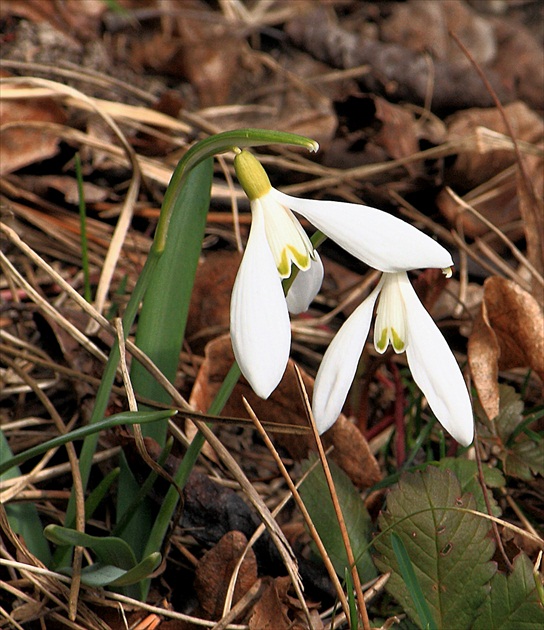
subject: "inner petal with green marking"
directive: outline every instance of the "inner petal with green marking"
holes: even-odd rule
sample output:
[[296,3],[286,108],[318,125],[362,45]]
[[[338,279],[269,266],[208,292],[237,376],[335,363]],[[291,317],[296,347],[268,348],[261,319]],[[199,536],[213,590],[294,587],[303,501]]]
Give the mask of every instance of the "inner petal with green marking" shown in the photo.
[[284,278],[290,277],[292,264],[296,266],[303,271],[309,269],[314,253],[314,249],[309,238],[292,212],[287,208],[269,197],[265,196],[253,201],[254,205],[259,204],[263,212],[266,236],[280,276]]
[[407,343],[407,323],[406,312],[403,298],[399,285],[399,280],[400,274],[384,274],[383,285],[380,295],[377,310],[374,337],[374,342],[376,350],[380,353],[385,353],[390,343],[397,354],[405,351]]

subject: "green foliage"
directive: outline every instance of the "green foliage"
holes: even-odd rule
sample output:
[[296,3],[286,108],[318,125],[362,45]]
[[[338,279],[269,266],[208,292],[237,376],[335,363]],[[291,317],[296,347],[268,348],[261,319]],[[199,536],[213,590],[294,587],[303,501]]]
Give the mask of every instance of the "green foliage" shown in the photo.
[[487,630],[491,628],[495,630],[539,630],[544,627],[544,608],[539,599],[533,573],[533,568],[529,559],[524,553],[520,553],[514,560],[512,573],[508,576],[498,571],[492,579],[490,595],[481,607],[472,630]]
[[[35,506],[31,503],[6,503],[5,508],[7,517],[13,531],[24,539],[29,550],[44,563],[50,562],[50,550],[46,540],[42,534],[42,526],[38,512]],[[0,430],[0,465],[13,460],[13,456],[8,442],[2,430]],[[0,481],[10,479],[19,476],[21,471],[16,467],[8,466],[4,468],[3,474],[0,474]]]
[[[82,582],[91,586],[128,587],[136,585],[149,576],[159,565],[161,558],[159,553],[151,554],[138,563],[130,546],[120,538],[114,537],[96,537],[76,530],[55,525],[48,525],[44,531],[45,536],[53,543],[63,546],[82,546],[93,551],[97,559],[97,563],[83,569],[81,575]],[[139,597],[141,593],[139,588],[125,589],[127,595]],[[61,569],[64,573],[71,574],[71,568],[67,567]]]
[[[346,566],[349,568],[346,551],[328,487],[322,467],[318,463],[301,485],[299,489],[301,496],[338,575],[344,578]],[[368,550],[369,546],[371,527],[371,520],[361,497],[349,478],[334,462],[330,460],[329,464],[351,544],[360,577],[363,582],[368,581],[377,576]],[[315,460],[315,456],[306,462],[304,467],[306,471]]]
[[392,547],[399,565],[400,571],[418,614],[422,627],[430,630],[434,630],[436,626],[417,578],[412,563],[401,538],[395,532],[391,532],[391,539]]
[[477,416],[480,421],[479,433],[482,440],[495,448],[498,456],[502,461],[505,474],[527,480],[532,480],[533,473],[544,475],[544,451],[543,436],[527,431],[526,420],[523,414],[524,404],[519,394],[510,386],[500,385],[500,410],[498,416],[491,422],[478,404],[476,407]]
[[422,472],[402,474],[397,486],[390,491],[387,500],[387,510],[378,518],[382,533],[375,541],[375,548],[379,554],[376,564],[380,570],[393,572],[386,587],[414,621],[418,622],[418,613],[405,582],[394,551],[390,534],[394,532],[402,541],[433,617],[439,628],[455,628],[459,630],[471,628],[475,614],[489,593],[489,582],[496,570],[495,564],[489,561],[494,553],[494,544],[489,535],[490,525],[488,521],[475,515],[460,511],[457,508],[476,509],[476,502],[471,494],[463,494],[458,480],[452,472],[430,467]]
[[[459,458],[443,458],[435,465],[442,470],[451,470],[460,482],[462,493],[470,493],[474,496],[477,506],[477,510],[482,512],[487,513],[487,509],[481,485],[478,478],[478,467],[475,461]],[[486,486],[492,488],[505,487],[505,480],[503,475],[499,469],[486,465],[482,465],[483,476]],[[502,512],[491,492],[487,490],[488,497],[491,507],[493,515],[500,516]]]

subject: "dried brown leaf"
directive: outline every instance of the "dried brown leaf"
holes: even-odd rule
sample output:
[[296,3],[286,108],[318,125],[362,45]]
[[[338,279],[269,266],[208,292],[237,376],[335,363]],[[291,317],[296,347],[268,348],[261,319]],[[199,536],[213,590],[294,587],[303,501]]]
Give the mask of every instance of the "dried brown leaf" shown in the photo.
[[[202,609],[212,619],[221,618],[228,586],[237,563],[247,545],[247,540],[243,533],[236,531],[230,531],[209,551],[202,558],[196,570],[194,586]],[[233,598],[234,604],[250,589],[257,579],[257,562],[253,552],[250,548],[243,560],[237,577]]]
[[290,630],[292,626],[287,614],[288,606],[285,602],[286,592],[289,585],[289,578],[281,577],[272,581],[264,592],[260,600],[255,606],[254,611],[249,621],[249,626],[250,630]]
[[[540,275],[544,275],[544,161],[540,158],[529,156],[524,159],[524,174],[518,171],[516,185],[519,205],[527,247],[527,258]],[[540,303],[544,305],[544,294],[542,286],[535,277],[533,294]],[[532,187],[532,191],[528,190],[527,182],[522,180],[525,176],[529,179],[529,183]]]
[[32,163],[53,157],[58,151],[59,139],[57,135],[47,131],[35,128],[25,128],[25,122],[39,122],[63,124],[66,120],[66,115],[64,111],[53,99],[45,98],[0,100],[0,145],[1,149],[0,162],[0,175],[8,174]]
[[[446,173],[449,184],[467,190],[476,187],[516,162],[515,152],[510,148],[490,150],[488,146],[480,146],[476,143],[473,150],[461,152]],[[471,108],[473,109],[459,111],[447,119],[448,131],[448,139],[453,140],[474,135],[478,127],[485,127],[501,134],[510,135],[505,125],[502,113],[496,108]],[[525,103],[518,101],[505,106],[504,113],[509,121],[517,140],[536,142],[543,138],[544,132],[544,122],[540,116],[528,107]]]
[[496,335],[489,323],[485,301],[482,301],[480,311],[474,321],[473,328],[468,343],[468,359],[473,381],[477,391],[480,402],[490,420],[498,415],[500,400],[498,378],[498,361],[500,353]]
[[506,370],[518,367],[531,367],[544,381],[544,314],[538,302],[527,292],[510,280],[495,276],[487,279],[484,284],[484,295],[479,315],[475,321],[473,330],[469,340],[468,357],[472,375],[483,407],[490,419],[497,417],[499,405],[498,370]]
[[500,349],[499,368],[504,370],[519,367],[531,367],[544,381],[544,315],[542,309],[534,298],[513,281],[498,277],[491,277],[484,282],[484,295],[490,324],[497,336]]

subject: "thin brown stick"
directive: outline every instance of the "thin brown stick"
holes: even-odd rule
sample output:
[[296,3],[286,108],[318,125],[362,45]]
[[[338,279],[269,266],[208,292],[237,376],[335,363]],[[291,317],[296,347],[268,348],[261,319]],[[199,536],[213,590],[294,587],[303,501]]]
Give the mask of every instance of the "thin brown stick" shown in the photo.
[[354,556],[345,522],[332,477],[324,448],[317,429],[306,390],[304,386],[300,371],[295,364],[295,371],[299,387],[304,400],[305,406],[313,433],[318,452],[320,458],[338,522],[345,547],[348,561],[358,603],[358,608],[362,621],[364,630],[371,630],[371,629],[361,584]]
[[[35,380],[22,369],[17,362],[4,358],[4,362],[27,384],[46,409],[60,434],[66,433],[67,429],[61,417],[45,392],[36,384]],[[76,500],[76,529],[82,533],[85,529],[85,508],[83,487],[79,469],[78,460],[73,442],[68,442],[65,446],[70,463]],[[75,546],[72,564],[72,579],[70,585],[70,592],[68,614],[70,620],[74,621],[77,616],[78,595],[81,581],[82,547]]]
[[243,403],[251,418],[256,428],[273,457],[292,494],[293,498],[305,521],[310,534],[316,545],[331,579],[334,585],[343,610],[349,619],[349,606],[343,590],[333,565],[307,509],[281,458],[257,416],[245,398],[243,398]]
[[[492,516],[492,510],[488,495],[487,488],[484,478],[481,458],[480,447],[478,439],[477,429],[475,425],[475,435],[474,444],[478,473],[478,480],[481,487],[488,515]],[[492,528],[497,546],[510,572],[513,571],[513,566],[507,555],[496,523],[492,521]]]

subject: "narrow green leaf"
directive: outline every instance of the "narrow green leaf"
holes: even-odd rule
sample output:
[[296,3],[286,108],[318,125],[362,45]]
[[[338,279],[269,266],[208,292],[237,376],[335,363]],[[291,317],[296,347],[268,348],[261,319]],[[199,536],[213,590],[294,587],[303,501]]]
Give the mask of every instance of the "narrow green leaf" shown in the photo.
[[136,566],[136,558],[131,548],[124,540],[114,537],[96,537],[73,529],[51,524],[44,529],[44,533],[48,540],[58,545],[81,546],[91,549],[95,554],[99,562],[105,565],[111,565],[116,566],[124,570],[130,570]]
[[99,484],[89,495],[85,502],[85,520],[88,521],[92,518],[93,514],[104,498],[114,481],[118,478],[120,469],[119,468],[115,468],[106,475]]
[[[157,366],[171,383],[175,380],[194,282],[204,236],[209,205],[214,162],[209,158],[191,172],[182,191],[173,203],[174,207],[169,227],[166,247],[151,277],[150,284],[143,301],[136,336],[136,344]],[[168,404],[171,398],[136,360],[131,367],[131,380],[135,391],[146,398]],[[156,426],[142,428],[144,435],[154,438],[160,445],[164,446],[167,428],[167,422]]]
[[[113,565],[104,565],[98,562],[90,566],[84,567],[81,571],[81,580],[83,584],[93,587],[106,587],[119,578],[125,575],[126,571]],[[71,567],[64,567],[60,572],[71,577],[73,572]]]
[[399,567],[402,576],[407,589],[414,603],[422,627],[428,630],[435,630],[436,626],[415,573],[412,563],[401,538],[395,532],[391,532],[391,538],[392,548],[395,554]]
[[159,565],[161,561],[161,553],[156,552],[147,556],[139,563],[129,571],[126,571],[124,575],[111,582],[110,586],[117,587],[121,587],[128,586],[139,583],[150,576]]
[[419,616],[400,569],[388,532],[395,532],[400,538],[411,560],[415,574],[435,622],[439,628],[471,629],[477,611],[489,594],[489,582],[496,571],[496,564],[491,561],[495,544],[489,536],[490,522],[473,514],[459,511],[454,508],[477,509],[474,497],[469,494],[463,495],[459,482],[453,473],[429,466],[424,472],[402,474],[398,484],[388,493],[386,510],[381,514],[378,521],[382,534],[375,538],[374,545],[379,555],[375,560],[379,570],[393,572],[386,587],[415,622],[419,624]]
[[75,441],[104,430],[123,424],[141,424],[163,420],[175,415],[176,411],[166,410],[159,411],[129,412],[123,412],[110,416],[92,424],[86,425],[35,446],[20,453],[4,461],[0,465],[0,475],[13,467],[18,465],[31,458],[44,453],[53,448],[59,447],[69,442]]
[[491,582],[491,591],[481,607],[477,618],[473,626],[473,630],[532,630],[541,630],[544,626],[544,609],[539,601],[537,590],[533,577],[533,567],[530,560],[524,553],[520,553],[514,560],[512,573],[508,576],[500,572],[496,573]]
[[[152,360],[171,383],[175,381],[184,336],[189,306],[206,226],[213,172],[213,162],[210,157],[191,171],[182,190],[172,203],[173,209],[165,248],[151,278],[150,285],[143,300],[136,336],[136,345]],[[122,534],[123,538],[130,542],[139,558],[141,558],[157,515],[147,499],[140,504],[132,521],[128,523]],[[132,362],[131,379],[135,392],[148,399],[169,403],[170,397],[159,383],[137,362]],[[117,510],[119,515],[125,514],[129,506],[140,490],[124,458],[122,458]],[[161,447],[165,444],[167,432],[167,421],[152,427],[141,427],[144,436],[153,438]],[[165,515],[169,520],[172,513]]]
[[79,202],[80,232],[81,252],[82,266],[84,278],[84,298],[90,303],[92,298],[91,292],[90,279],[88,250],[87,229],[87,221],[85,197],[80,157],[79,153],[75,153],[75,167],[77,183]]
[[[10,526],[16,534],[20,535],[24,540],[26,545],[31,552],[45,564],[49,564],[51,557],[50,550],[47,541],[43,536],[42,525],[38,512],[34,504],[28,503],[6,503],[4,507]],[[2,430],[0,430],[0,467],[4,471],[0,476],[0,480],[7,480],[21,475],[19,467],[8,464],[14,459],[8,442]]]
[[357,629],[359,624],[358,623],[358,614],[357,605],[355,597],[354,587],[351,572],[348,567],[345,567],[344,573],[344,577],[349,608],[349,629]]
[[[161,560],[161,556],[158,552],[147,557],[131,569],[126,570],[111,564],[105,564],[98,562],[92,565],[84,567],[81,572],[81,582],[89,586],[98,587],[112,587],[117,588],[131,586],[140,582],[151,574],[158,566]],[[66,567],[61,570],[63,574],[71,576],[73,572],[71,567]]]
[[[310,473],[301,485],[299,491],[322,541],[339,576],[344,577],[345,570],[349,565],[343,540],[322,467],[318,465]],[[364,582],[371,580],[377,575],[369,553],[371,522],[370,517],[358,492],[347,475],[333,462],[333,461],[329,462],[336,490],[344,518],[360,578]],[[312,463],[312,458],[302,466],[306,471]]]

